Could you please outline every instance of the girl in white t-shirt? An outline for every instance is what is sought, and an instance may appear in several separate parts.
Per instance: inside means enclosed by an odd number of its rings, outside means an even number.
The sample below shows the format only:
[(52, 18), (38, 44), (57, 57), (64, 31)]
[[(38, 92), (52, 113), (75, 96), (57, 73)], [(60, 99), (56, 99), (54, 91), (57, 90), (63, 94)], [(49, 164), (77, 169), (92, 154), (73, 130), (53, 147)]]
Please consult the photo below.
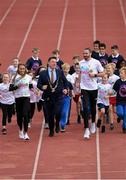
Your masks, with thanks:
[(11, 87), (10, 85), (10, 90), (14, 90), (14, 94), (16, 103), (16, 109), (17, 119), (17, 123), (19, 127), (19, 138), (21, 139), (28, 140), (30, 139), (27, 133), (28, 129), (29, 118), (30, 106), (30, 89), (33, 88), (32, 83), (32, 78), (31, 76), (27, 74), (27, 72), (26, 68), (24, 64), (19, 64), (17, 72), (17, 74), (13, 77)]
[(97, 100), (98, 112), (98, 116), (97, 127), (100, 128), (101, 124), (102, 121), (103, 125), (102, 123), (102, 128), (101, 132), (104, 133), (105, 131), (105, 124), (104, 126), (105, 120), (105, 114), (107, 114), (109, 109), (109, 97), (112, 93), (112, 89), (110, 84), (108, 82), (108, 76), (106, 73), (102, 78), (102, 82), (100, 83), (98, 83), (98, 93)]
[(74, 102), (75, 100), (76, 105), (77, 119), (77, 123), (81, 123), (81, 105), (82, 107), (81, 102), (81, 97), (80, 99), (81, 95), (80, 82), (80, 74), (81, 76), (80, 72), (80, 68), (79, 63), (76, 63), (75, 66), (75, 73), (74, 73), (70, 76), (72, 76), (72, 81), (73, 89), (75, 96), (73, 98)]
[(12, 65), (9, 66), (7, 70), (8, 74), (9, 72), (10, 77), (14, 76), (16, 74), (18, 67), (19, 62), (19, 58), (15, 57), (17, 58), (14, 58), (12, 61)]
[(3, 76), (3, 81), (4, 82), (0, 83), (0, 100), (2, 112), (2, 134), (7, 134), (6, 123), (7, 125), (7, 119), (9, 124), (10, 122), (11, 124), (11, 120), (13, 112), (13, 108), (15, 100), (13, 92), (10, 92), (9, 90), (10, 82), (10, 78), (8, 73), (4, 73)]

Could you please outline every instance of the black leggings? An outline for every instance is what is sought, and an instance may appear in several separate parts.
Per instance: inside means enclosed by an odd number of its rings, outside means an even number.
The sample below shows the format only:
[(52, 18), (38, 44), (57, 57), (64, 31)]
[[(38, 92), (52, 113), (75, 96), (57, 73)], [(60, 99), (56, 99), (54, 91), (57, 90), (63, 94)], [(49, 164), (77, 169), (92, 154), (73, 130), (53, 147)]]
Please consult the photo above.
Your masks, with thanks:
[(91, 115), (92, 121), (93, 122), (95, 122), (96, 116), (96, 108), (97, 94), (97, 90), (81, 90), (82, 107), (82, 111), (84, 120), (84, 127), (87, 128), (89, 127), (88, 118), (89, 120), (89, 115)]
[(21, 98), (16, 98), (16, 107), (17, 119), (17, 123), (21, 131), (24, 127), (24, 132), (27, 132), (28, 130), (29, 117), (30, 111), (30, 98), (28, 97), (19, 97)]
[(2, 104), (1, 102), (2, 116), (2, 126), (6, 126), (7, 121), (6, 123), (8, 117), (8, 122), (11, 121), (12, 116), (13, 112), (13, 108), (14, 104), (9, 105), (7, 104)]

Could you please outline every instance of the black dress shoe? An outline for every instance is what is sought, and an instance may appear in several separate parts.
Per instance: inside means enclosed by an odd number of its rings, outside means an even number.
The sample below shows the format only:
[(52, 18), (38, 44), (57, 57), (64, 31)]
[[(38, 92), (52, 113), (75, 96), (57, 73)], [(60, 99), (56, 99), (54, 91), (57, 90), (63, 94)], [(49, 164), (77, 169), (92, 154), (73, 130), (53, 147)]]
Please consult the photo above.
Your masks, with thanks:
[(60, 129), (59, 127), (56, 127), (55, 130), (56, 133), (59, 133)]
[(49, 137), (53, 137), (54, 136), (54, 132), (50, 132), (49, 135)]
[(126, 134), (126, 129), (124, 127), (123, 129), (123, 133)]

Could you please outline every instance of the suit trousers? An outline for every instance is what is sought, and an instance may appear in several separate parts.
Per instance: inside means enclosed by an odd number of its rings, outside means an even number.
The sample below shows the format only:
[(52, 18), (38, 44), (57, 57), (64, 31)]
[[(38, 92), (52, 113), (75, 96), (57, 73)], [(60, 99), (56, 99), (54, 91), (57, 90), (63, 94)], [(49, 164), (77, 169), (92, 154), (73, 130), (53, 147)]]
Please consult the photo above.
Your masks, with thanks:
[[(63, 98), (62, 96), (56, 97), (55, 98), (52, 94), (52, 97), (45, 101), (46, 112), (48, 115), (47, 119), (48, 119), (49, 126), (50, 132), (54, 132), (54, 126), (56, 125), (56, 128), (59, 128), (59, 123), (61, 115), (62, 104)], [(55, 122), (56, 119), (56, 123)]]

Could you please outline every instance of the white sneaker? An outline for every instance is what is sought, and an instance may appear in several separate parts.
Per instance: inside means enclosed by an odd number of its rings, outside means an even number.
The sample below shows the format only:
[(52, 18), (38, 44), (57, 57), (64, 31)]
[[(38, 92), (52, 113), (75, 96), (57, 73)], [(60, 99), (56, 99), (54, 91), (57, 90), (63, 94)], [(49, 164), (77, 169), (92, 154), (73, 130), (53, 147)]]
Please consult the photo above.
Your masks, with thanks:
[(93, 134), (96, 132), (96, 124), (94, 123), (91, 124), (90, 132)]
[(90, 133), (89, 128), (86, 128), (84, 134), (84, 136), (82, 136), (86, 139), (89, 139), (90, 137)]
[(24, 135), (23, 131), (19, 131), (19, 137), (20, 139), (24, 139)]
[(30, 139), (27, 133), (25, 133), (24, 136), (24, 140), (30, 140)]
[(49, 129), (49, 127), (48, 123), (45, 123), (44, 127), (45, 129)]
[(28, 123), (28, 128), (31, 128), (31, 123)]

